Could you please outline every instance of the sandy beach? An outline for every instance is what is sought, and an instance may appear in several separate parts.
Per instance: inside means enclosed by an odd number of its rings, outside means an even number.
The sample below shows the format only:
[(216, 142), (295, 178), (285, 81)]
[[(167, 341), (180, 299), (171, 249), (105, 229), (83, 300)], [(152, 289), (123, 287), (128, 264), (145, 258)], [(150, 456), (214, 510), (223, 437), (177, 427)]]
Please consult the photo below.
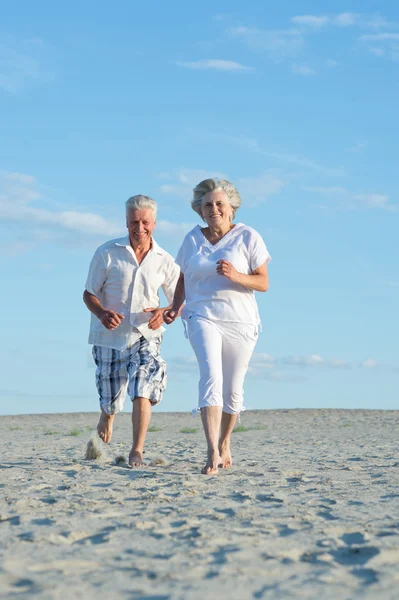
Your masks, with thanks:
[(399, 581), (399, 411), (275, 410), (244, 412), (240, 429), (233, 434), (233, 468), (209, 477), (199, 474), (205, 458), (205, 444), (199, 416), (194, 420), (189, 413), (154, 413), (147, 440), (146, 467), (131, 469), (114, 459), (128, 455), (131, 433), (129, 413), (117, 416), (113, 441), (106, 447), (101, 441), (102, 455), (95, 460), (85, 460), (86, 446), (95, 429), (97, 413), (0, 417), (0, 506), (0, 597), (9, 598), (63, 599), (68, 598), (150, 598), (154, 600), (298, 598), (330, 599), (393, 599), (398, 597)]

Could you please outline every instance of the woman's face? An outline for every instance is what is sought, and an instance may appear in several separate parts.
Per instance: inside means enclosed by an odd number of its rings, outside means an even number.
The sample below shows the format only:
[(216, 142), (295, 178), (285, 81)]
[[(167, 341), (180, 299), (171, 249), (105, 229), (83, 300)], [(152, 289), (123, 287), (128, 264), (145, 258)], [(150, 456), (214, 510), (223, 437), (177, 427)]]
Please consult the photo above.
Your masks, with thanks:
[(217, 190), (215, 191), (209, 192), (203, 197), (202, 204), (202, 215), (209, 227), (218, 229), (231, 223), (233, 215), (233, 211), (228, 198), (225, 192), (221, 190)]

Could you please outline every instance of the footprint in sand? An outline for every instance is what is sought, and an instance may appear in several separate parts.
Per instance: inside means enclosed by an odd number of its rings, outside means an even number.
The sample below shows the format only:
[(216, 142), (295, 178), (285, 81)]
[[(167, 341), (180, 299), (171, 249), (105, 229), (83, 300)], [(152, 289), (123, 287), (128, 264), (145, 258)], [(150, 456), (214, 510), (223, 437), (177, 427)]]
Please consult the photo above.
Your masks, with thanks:
[(373, 546), (349, 546), (344, 548), (340, 548), (336, 550), (332, 550), (330, 553), (331, 555), (337, 563), (348, 566), (355, 565), (364, 565), (371, 559), (380, 553), (379, 549)]

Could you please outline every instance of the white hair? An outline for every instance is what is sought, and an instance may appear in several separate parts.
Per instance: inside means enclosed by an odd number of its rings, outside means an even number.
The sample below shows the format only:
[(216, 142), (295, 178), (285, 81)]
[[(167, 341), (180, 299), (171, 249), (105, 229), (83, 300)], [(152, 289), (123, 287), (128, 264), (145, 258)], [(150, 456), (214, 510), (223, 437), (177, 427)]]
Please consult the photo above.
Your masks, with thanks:
[(151, 198), (147, 196), (139, 194), (131, 197), (127, 200), (125, 204), (126, 208), (126, 216), (130, 210), (152, 209), (153, 213), (156, 219), (157, 207), (157, 203)]
[(205, 195), (210, 192), (217, 191), (223, 191), (226, 195), (233, 212), (232, 219), (234, 219), (236, 211), (241, 206), (241, 199), (238, 191), (234, 185), (229, 181), (217, 178), (210, 178), (200, 182), (193, 190), (193, 198), (191, 204), (193, 210), (203, 218), (202, 211), (202, 202)]

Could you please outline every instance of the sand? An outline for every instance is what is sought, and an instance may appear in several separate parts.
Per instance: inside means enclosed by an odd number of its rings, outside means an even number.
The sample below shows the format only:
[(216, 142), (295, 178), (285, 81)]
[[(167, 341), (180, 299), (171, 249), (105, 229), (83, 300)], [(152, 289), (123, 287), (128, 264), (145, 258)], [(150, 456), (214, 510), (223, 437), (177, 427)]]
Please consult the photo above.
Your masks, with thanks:
[(79, 599), (150, 598), (154, 600), (298, 598), (330, 599), (397, 599), (399, 587), (399, 411), (282, 410), (245, 412), (241, 421), (246, 430), (233, 433), (233, 468), (213, 477), (200, 475), (205, 446), (199, 417), (193, 419), (189, 413), (155, 413), (147, 441), (146, 460), (153, 465), (137, 469), (127, 468), (121, 457), (127, 457), (131, 433), (129, 414), (117, 415), (112, 444), (100, 444), (100, 458), (85, 460), (86, 447), (97, 422), (96, 413), (0, 417), (0, 594), (1, 598)]

